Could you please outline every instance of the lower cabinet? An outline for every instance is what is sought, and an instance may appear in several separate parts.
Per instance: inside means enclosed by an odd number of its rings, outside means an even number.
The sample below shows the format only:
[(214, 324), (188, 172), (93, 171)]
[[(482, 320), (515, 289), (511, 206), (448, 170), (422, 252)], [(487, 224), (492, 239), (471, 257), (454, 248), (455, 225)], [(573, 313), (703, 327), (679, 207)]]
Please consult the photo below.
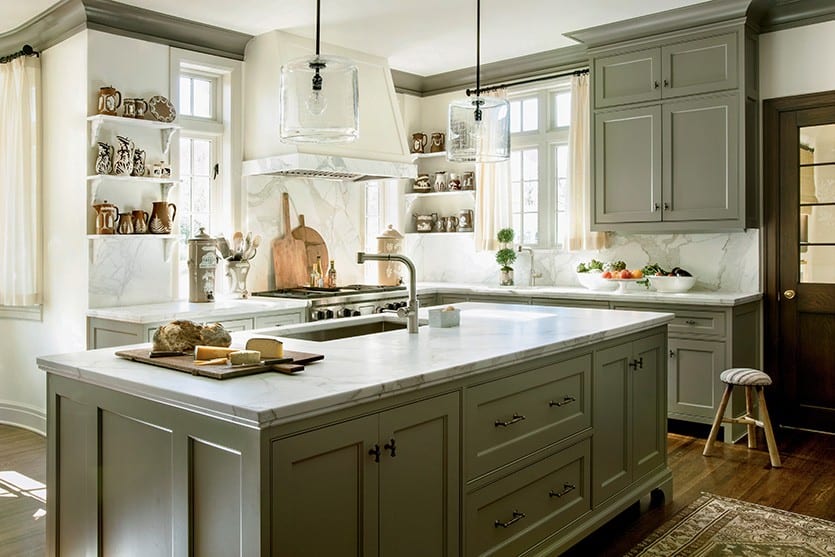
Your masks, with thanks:
[(467, 496), (465, 510), (466, 538), (467, 542), (465, 556), (519, 556), (537, 542), (556, 532), (590, 510), (590, 443), (588, 438), (481, 488)]
[(273, 555), (293, 557), (382, 556), (415, 557), (457, 555), (459, 546), (459, 394), (451, 393), (274, 441), (271, 450), (271, 534)]
[(647, 473), (664, 464), (666, 460), (666, 393), (664, 389), (666, 369), (665, 350), (667, 338), (663, 334), (624, 343), (596, 352), (593, 373), (593, 412), (594, 434), (592, 448), (594, 456), (592, 468), (592, 485), (593, 504), (597, 506), (627, 487)]
[(689, 420), (695, 416), (713, 420), (723, 393), (722, 384), (717, 379), (725, 367), (726, 358), (725, 351), (726, 343), (722, 341), (699, 340), (680, 338), (669, 338), (668, 357), (669, 380), (668, 391), (668, 417)]

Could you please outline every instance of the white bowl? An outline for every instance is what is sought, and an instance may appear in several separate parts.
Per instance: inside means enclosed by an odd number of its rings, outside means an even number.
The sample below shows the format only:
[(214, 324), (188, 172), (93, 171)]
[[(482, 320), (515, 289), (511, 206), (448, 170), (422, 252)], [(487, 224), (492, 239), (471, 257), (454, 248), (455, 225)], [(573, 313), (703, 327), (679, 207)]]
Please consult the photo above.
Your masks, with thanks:
[(600, 277), (601, 273), (590, 272), (578, 273), (576, 275), (581, 285), (588, 289), (596, 291), (613, 291), (619, 288), (618, 282)]
[(696, 277), (674, 276), (649, 276), (648, 279), (652, 287), (658, 292), (677, 293), (685, 292), (689, 290), (696, 284)]

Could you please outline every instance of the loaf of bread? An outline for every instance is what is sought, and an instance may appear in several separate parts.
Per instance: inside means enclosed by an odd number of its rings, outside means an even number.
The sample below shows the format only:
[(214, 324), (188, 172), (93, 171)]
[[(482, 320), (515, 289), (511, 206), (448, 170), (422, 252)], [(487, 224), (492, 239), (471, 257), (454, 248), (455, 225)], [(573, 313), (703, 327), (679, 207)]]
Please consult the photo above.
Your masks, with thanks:
[(189, 352), (199, 345), (227, 347), (231, 345), (231, 336), (220, 323), (216, 323), (204, 326), (187, 320), (177, 320), (170, 323), (160, 326), (154, 334), (153, 339), (153, 351), (172, 351)]

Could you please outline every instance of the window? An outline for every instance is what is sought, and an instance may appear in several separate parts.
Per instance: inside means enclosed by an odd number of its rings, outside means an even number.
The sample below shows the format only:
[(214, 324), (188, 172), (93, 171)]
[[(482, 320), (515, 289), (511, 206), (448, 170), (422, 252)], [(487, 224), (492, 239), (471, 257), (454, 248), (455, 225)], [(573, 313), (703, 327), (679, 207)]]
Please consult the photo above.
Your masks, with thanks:
[(199, 118), (216, 119), (215, 101), (217, 97), (217, 76), (214, 77), (192, 73), (181, 73), (179, 81), (179, 112), (181, 116), (189, 116)]
[(567, 224), (568, 134), (571, 102), (568, 79), (561, 79), (537, 88), (512, 92), (509, 96), (511, 114), (510, 118), (511, 136), (511, 198), (512, 224), (519, 242), (530, 247), (559, 247)]
[(201, 227), (208, 232), (212, 230), (212, 185), (215, 179), (218, 166), (217, 159), (215, 152), (216, 142), (215, 138), (207, 137), (191, 136), (184, 134), (180, 139), (180, 191), (178, 209), (179, 231), (184, 241), (198, 233)]

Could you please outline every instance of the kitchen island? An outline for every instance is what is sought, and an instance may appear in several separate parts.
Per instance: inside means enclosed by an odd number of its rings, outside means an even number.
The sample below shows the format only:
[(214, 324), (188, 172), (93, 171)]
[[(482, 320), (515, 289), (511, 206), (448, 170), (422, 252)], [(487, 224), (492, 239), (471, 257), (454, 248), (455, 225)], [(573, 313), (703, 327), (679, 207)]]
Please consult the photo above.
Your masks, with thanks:
[[(48, 550), (50, 554), (161, 555), (553, 555), (565, 550), (653, 489), (671, 496), (671, 475), (666, 463), (666, 334), (672, 315), (661, 313), (475, 303), (463, 303), (459, 328), (421, 328), (417, 335), (394, 331), (324, 342), (285, 339), (287, 349), (325, 354), (325, 359), (292, 376), (270, 373), (219, 381), (116, 358), (111, 348), (37, 359), (48, 375)], [(281, 336), (281, 328), (233, 334), (233, 346), (241, 346), (252, 336)]]

